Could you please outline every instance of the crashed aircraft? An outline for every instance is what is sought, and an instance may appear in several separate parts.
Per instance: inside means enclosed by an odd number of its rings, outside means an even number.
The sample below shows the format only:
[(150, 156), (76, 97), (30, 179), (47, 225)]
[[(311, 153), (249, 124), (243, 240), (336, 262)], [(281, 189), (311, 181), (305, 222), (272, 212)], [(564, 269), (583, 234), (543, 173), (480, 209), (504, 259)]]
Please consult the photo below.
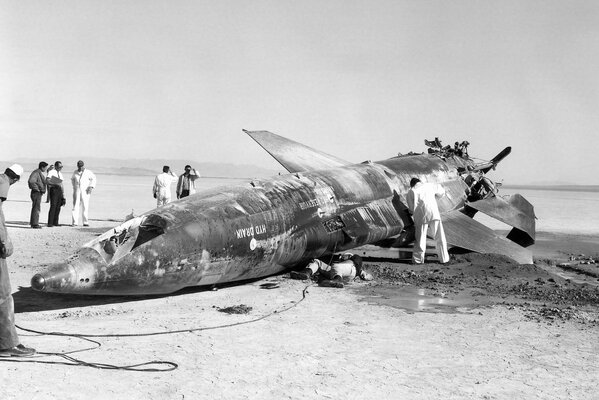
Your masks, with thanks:
[[(351, 163), (266, 131), (245, 131), (290, 173), (271, 178), (204, 191), (147, 212), (123, 223), (85, 244), (63, 263), (51, 267), (31, 280), (32, 289), (45, 292), (108, 295), (141, 295), (170, 293), (189, 286), (212, 285), (264, 277), (306, 264), (309, 260), (398, 237), (408, 242), (412, 221), (405, 204), (411, 177), (418, 177), (424, 182), (434, 182), (443, 186), (448, 194), (439, 200), (448, 245), (478, 252), (503, 254), (520, 263), (532, 263), (532, 254), (525, 247), (535, 243), (535, 218), (532, 205), (521, 196), (499, 197), (493, 184), (485, 175), (511, 151), (507, 148), (491, 161), (477, 164), (467, 155), (467, 141), (453, 148), (442, 147), (439, 141), (425, 143), (429, 148), (428, 153), (403, 155), (376, 162)], [(514, 227), (506, 237), (502, 237), (472, 218), (476, 212), (482, 212)]]

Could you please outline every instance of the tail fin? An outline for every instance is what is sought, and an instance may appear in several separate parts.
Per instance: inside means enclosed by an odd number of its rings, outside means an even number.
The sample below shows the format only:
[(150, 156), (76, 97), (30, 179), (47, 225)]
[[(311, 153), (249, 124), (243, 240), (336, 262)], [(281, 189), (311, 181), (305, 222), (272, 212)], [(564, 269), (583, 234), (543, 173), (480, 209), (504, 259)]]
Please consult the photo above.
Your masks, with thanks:
[(289, 173), (301, 172), (331, 168), (353, 164), (346, 161), (291, 140), (267, 131), (252, 131), (242, 130), (251, 137), (285, 168)]

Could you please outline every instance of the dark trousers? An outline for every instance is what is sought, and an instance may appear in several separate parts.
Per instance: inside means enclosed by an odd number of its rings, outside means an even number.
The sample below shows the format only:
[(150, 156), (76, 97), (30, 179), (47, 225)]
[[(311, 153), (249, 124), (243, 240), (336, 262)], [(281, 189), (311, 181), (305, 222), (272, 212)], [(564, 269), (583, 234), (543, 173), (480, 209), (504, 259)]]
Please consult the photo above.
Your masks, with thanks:
[(19, 344), (19, 340), (14, 323), (14, 302), (11, 293), (11, 287), (9, 279), (9, 274), (6, 259), (0, 257), (0, 349), (5, 349), (13, 347)]
[(30, 225), (33, 226), (39, 225), (39, 216), (41, 209), (41, 205), (43, 193), (38, 191), (31, 191), (32, 208), (30, 218)]
[(180, 198), (183, 198), (189, 196), (190, 192), (189, 190), (182, 190), (180, 196)]
[(59, 214), (60, 214), (63, 195), (62, 188), (58, 187), (50, 187), (49, 191), (50, 207), (48, 215), (48, 226), (59, 226)]

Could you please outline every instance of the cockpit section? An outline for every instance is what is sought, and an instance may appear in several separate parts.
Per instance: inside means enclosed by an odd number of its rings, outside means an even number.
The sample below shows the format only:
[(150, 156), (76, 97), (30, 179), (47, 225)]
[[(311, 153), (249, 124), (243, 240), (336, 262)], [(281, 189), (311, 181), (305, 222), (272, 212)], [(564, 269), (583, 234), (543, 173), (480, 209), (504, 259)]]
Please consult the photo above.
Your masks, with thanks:
[(134, 249), (148, 242), (165, 233), (167, 226), (167, 222), (162, 216), (155, 214), (149, 214), (133, 218), (110, 230), (103, 234), (95, 240), (86, 244), (82, 247), (92, 248), (98, 252), (107, 264), (108, 264), (124, 256)]

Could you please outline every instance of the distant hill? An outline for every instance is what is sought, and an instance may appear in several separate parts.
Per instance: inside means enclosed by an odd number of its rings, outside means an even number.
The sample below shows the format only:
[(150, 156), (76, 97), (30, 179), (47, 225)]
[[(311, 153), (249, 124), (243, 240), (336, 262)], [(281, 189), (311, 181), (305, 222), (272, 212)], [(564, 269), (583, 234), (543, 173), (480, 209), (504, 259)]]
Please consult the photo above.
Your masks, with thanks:
[[(263, 178), (275, 175), (284, 170), (270, 170), (253, 165), (224, 163), (198, 162), (191, 160), (138, 159), (128, 159), (98, 158), (88, 157), (84, 159), (86, 166), (96, 173), (101, 174), (152, 176), (162, 172), (163, 165), (169, 165), (172, 171), (178, 174), (182, 173), (185, 165), (191, 165), (204, 177), (250, 178)], [(0, 169), (4, 169), (15, 163), (21, 164), (27, 173), (37, 169), (40, 159), (19, 158), (8, 161), (0, 161)], [(70, 173), (76, 169), (77, 158), (64, 158), (59, 160), (65, 165), (63, 171)], [(56, 160), (44, 160), (50, 164)]]
[(565, 191), (591, 192), (599, 192), (599, 185), (515, 185), (503, 184), (502, 187), (513, 189), (527, 189), (542, 190)]

